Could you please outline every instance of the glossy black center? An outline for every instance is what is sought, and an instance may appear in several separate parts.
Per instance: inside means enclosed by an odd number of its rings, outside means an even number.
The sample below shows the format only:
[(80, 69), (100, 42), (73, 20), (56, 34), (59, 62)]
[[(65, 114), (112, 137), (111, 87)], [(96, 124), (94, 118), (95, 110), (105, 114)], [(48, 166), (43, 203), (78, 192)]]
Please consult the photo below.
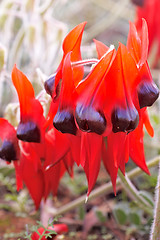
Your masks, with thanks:
[(76, 135), (77, 129), (76, 124), (75, 126), (74, 116), (72, 112), (73, 111), (71, 111), (67, 109), (63, 109), (65, 110), (58, 111), (55, 116), (53, 122), (54, 127), (59, 131), (63, 133), (69, 133), (75, 135)]
[(134, 109), (128, 109), (116, 108), (112, 113), (111, 117), (112, 125), (112, 130), (114, 133), (119, 132), (125, 132), (129, 133), (129, 132), (134, 130), (137, 126), (139, 122), (139, 116), (137, 111), (134, 107)]
[(45, 81), (44, 86), (45, 89), (48, 94), (52, 97), (53, 90), (54, 86), (55, 79), (55, 75), (53, 76), (52, 76), (48, 79)]
[(103, 134), (106, 128), (107, 124), (104, 114), (101, 112), (96, 110), (92, 107), (91, 106), (85, 107), (81, 104), (77, 104), (76, 111), (75, 110), (75, 115), (76, 121), (80, 129), (81, 130), (87, 132), (94, 132), (100, 135)]
[(151, 82), (142, 82), (144, 83), (140, 83), (140, 85), (138, 87), (138, 96), (140, 108), (141, 108), (145, 107), (150, 106), (155, 102), (159, 95), (159, 90), (155, 83)]
[(5, 140), (4, 140), (1, 147), (0, 148), (0, 158), (9, 162), (11, 162), (13, 160), (17, 160), (16, 151), (14, 146), (12, 142)]
[(21, 123), (19, 124), (17, 130), (17, 138), (23, 141), (29, 142), (33, 142), (40, 143), (41, 138), (40, 135), (40, 130), (38, 126), (33, 122), (31, 121), (27, 121), (29, 122)]

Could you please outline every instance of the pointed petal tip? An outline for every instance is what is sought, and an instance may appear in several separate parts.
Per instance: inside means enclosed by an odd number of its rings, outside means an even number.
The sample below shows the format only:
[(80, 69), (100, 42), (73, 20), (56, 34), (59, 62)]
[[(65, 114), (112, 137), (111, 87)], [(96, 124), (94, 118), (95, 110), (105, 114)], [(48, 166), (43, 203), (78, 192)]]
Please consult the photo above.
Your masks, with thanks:
[(85, 205), (88, 201), (89, 197), (89, 193), (88, 192), (85, 200)]

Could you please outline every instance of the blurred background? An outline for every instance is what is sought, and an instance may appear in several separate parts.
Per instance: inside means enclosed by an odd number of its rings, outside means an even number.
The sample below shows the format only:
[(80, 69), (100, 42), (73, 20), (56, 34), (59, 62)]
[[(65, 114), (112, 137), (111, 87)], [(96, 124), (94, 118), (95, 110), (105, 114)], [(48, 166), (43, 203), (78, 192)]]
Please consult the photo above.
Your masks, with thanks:
[[(14, 64), (16, 63), (19, 69), (25, 73), (33, 85), (37, 95), (43, 88), (43, 83), (48, 77), (56, 71), (62, 56), (62, 42), (67, 33), (80, 22), (87, 21), (82, 43), (82, 54), (83, 58), (91, 58), (96, 57), (96, 53), (95, 46), (92, 40), (94, 37), (109, 46), (113, 44), (117, 47), (119, 42), (126, 44), (127, 36), (129, 28), (129, 21), (134, 21), (135, 17), (135, 5), (129, 0), (40, 0), (0, 0), (0, 115), (9, 119), (16, 127), (18, 110), (17, 105), (17, 97), (11, 83), (11, 72)], [(70, 228), (69, 234), (64, 239), (82, 239), (82, 236), (88, 239), (133, 239), (143, 240), (148, 239), (149, 230), (152, 219), (152, 215), (148, 215), (141, 210), (137, 208), (135, 203), (127, 195), (124, 191), (121, 191), (122, 187), (119, 186), (116, 199), (111, 191), (103, 196), (91, 201), (84, 205), (65, 214), (60, 221), (68, 223)], [(0, 161), (0, 239), (22, 239), (26, 230), (26, 226), (36, 224), (36, 220), (40, 219), (45, 224), (49, 216), (43, 211), (43, 207), (39, 211), (35, 213), (33, 204), (25, 188), (18, 194), (16, 190), (14, 170), (11, 165), (7, 166), (4, 162)], [(79, 197), (87, 192), (87, 183), (83, 172), (75, 167), (75, 177), (73, 181), (66, 175), (61, 184), (58, 195), (58, 199), (52, 201), (52, 198), (48, 200), (47, 204), (58, 207)], [(148, 160), (158, 155), (160, 150), (159, 142), (160, 120), (158, 112), (159, 108), (159, 101), (148, 111), (155, 130), (155, 136), (152, 140), (146, 133), (145, 138), (145, 144), (146, 158)], [(146, 191), (147, 198), (153, 203), (154, 189), (156, 184), (157, 174), (157, 167), (151, 169), (151, 177), (142, 174), (134, 180), (134, 184), (141, 190)], [(100, 186), (104, 183), (109, 180), (103, 166), (96, 187)], [(159, 69), (151, 69), (155, 81), (159, 85)], [(129, 170), (135, 167), (130, 161), (126, 168)]]

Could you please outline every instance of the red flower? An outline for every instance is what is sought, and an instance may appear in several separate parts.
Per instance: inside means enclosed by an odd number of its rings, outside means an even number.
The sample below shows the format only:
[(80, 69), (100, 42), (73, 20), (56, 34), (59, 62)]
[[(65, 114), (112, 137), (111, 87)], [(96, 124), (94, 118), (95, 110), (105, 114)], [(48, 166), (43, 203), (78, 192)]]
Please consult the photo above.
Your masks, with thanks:
[(17, 69), (16, 65), (15, 65), (12, 71), (12, 80), (18, 94), (20, 106), (20, 122), (17, 129), (17, 136), (19, 140), (30, 142), (41, 142), (43, 139), (44, 135), (44, 131), (42, 127), (43, 123), (44, 125), (43, 109), (41, 105), (37, 99), (35, 99), (34, 90), (31, 84), (27, 78), (21, 71)]
[(160, 56), (160, 31), (159, 27), (160, 17), (159, 11), (160, 13), (160, 4), (159, 0), (144, 0), (144, 1), (142, 5), (143, 6), (137, 7), (136, 13), (137, 12), (136, 22), (136, 26), (139, 32), (142, 32), (142, 22), (141, 20), (143, 17), (146, 21), (148, 26), (149, 36), (149, 53), (153, 50), (151, 49), (157, 47), (156, 53), (153, 64), (153, 66), (156, 66), (158, 62), (158, 60)]
[(75, 97), (75, 83), (73, 78), (74, 74), (74, 71), (71, 65), (71, 58), (72, 52), (69, 52), (65, 57), (63, 63), (64, 61), (64, 64), (62, 70), (62, 79), (61, 90), (59, 98), (59, 107), (57, 112), (55, 116), (54, 117), (53, 123), (54, 127), (63, 133), (69, 133), (75, 135), (76, 135), (77, 129), (76, 125), (75, 124), (73, 112), (74, 108)]
[[(69, 52), (73, 52), (71, 54), (71, 60), (72, 62), (79, 61), (82, 59), (81, 56), (80, 48), (82, 37), (82, 36), (86, 22), (83, 22), (78, 25), (71, 31), (69, 33), (65, 38), (63, 42), (62, 49), (63, 47), (63, 56), (61, 61), (56, 71), (56, 75), (48, 80), (45, 84), (45, 88), (46, 88), (48, 93), (54, 98), (52, 99), (57, 99), (60, 89), (60, 81), (62, 78), (62, 71), (64, 63), (64, 60), (66, 56)], [(80, 67), (75, 67), (73, 70), (73, 78), (75, 82), (79, 82), (82, 78), (84, 73), (83, 66), (78, 66)]]
[[(74, 162), (83, 167), (88, 181), (88, 196), (94, 186), (99, 172), (101, 162), (101, 158), (107, 171), (110, 175), (114, 190), (116, 193), (116, 181), (118, 169), (125, 175), (125, 165), (130, 157), (142, 169), (149, 174), (145, 161), (143, 141), (144, 132), (143, 131), (144, 125), (149, 133), (152, 137), (154, 133), (149, 121), (147, 113), (147, 106), (151, 106), (159, 96), (159, 90), (153, 81), (147, 61), (148, 45), (148, 35), (146, 22), (143, 19), (141, 38), (138, 34), (134, 24), (130, 22), (130, 28), (128, 36), (127, 47), (120, 43), (117, 52), (113, 47), (109, 48), (99, 41), (95, 40), (98, 57), (99, 59), (88, 75), (83, 80), (83, 67), (79, 66), (74, 66), (74, 61), (81, 60), (80, 46), (85, 23), (81, 24), (76, 27), (68, 34), (63, 43), (64, 54), (55, 76), (52, 76), (45, 84), (46, 89), (56, 101), (52, 101), (47, 118), (44, 118), (41, 104), (35, 97), (33, 87), (25, 75), (14, 66), (12, 73), (12, 80), (18, 94), (20, 105), (20, 123), (17, 130), (17, 136), (19, 139), (19, 147), (14, 128), (8, 122), (1, 120), (2, 127), (5, 127), (7, 131), (1, 134), (2, 142), (9, 141), (9, 146), (13, 146), (16, 153), (15, 159), (20, 159), (15, 164), (17, 183), (17, 189), (22, 188), (23, 181), (25, 183), (35, 204), (37, 209), (42, 199), (46, 199), (50, 193), (56, 195), (60, 179), (66, 171), (73, 177), (73, 168)], [(9, 161), (13, 160), (8, 153), (8, 143), (0, 148), (1, 157)]]
[(0, 158), (9, 162), (11, 162), (11, 160), (18, 160), (19, 156), (19, 151), (18, 140), (17, 140), (15, 128), (6, 120), (2, 118), (0, 118), (0, 139), (1, 143), (0, 150)]
[[(34, 202), (37, 209), (43, 197), (45, 200), (51, 191), (53, 195), (56, 195), (60, 179), (66, 171), (72, 176), (73, 172), (73, 159), (70, 155), (70, 140), (68, 140), (67, 136), (59, 132), (51, 126), (51, 122), (57, 110), (57, 103), (51, 104), (51, 108), (48, 115), (46, 121), (43, 115), (43, 110), (41, 104), (35, 97), (33, 88), (31, 84), (24, 74), (20, 71), (14, 66), (12, 74), (13, 82), (15, 86), (18, 93), (20, 103), (20, 107), (21, 121), (18, 127), (17, 135), (23, 142), (19, 141), (20, 148), (21, 152), (20, 151), (19, 161), (15, 164), (17, 183), (17, 188), (18, 190), (22, 188), (24, 182), (28, 189), (31, 196)], [(37, 140), (37, 130), (40, 134), (40, 138), (39, 141), (34, 141)], [(35, 125), (35, 129), (31, 128)], [(16, 132), (15, 134), (15, 140), (16, 138)]]
[(159, 91), (156, 85), (153, 81), (147, 61), (148, 45), (148, 33), (146, 20), (142, 19), (142, 30), (141, 39), (138, 35), (135, 25), (132, 23), (130, 23), (130, 30), (128, 36), (127, 47), (135, 61), (136, 62), (139, 73), (139, 75), (137, 79), (138, 83), (137, 89), (138, 93), (138, 97), (140, 108), (147, 107), (145, 106), (150, 106), (155, 102), (159, 95)]
[[(66, 224), (56, 224), (52, 227), (49, 227), (46, 229), (50, 230), (55, 231), (55, 234), (52, 235), (52, 238), (48, 237), (49, 238), (46, 238), (51, 240), (56, 238), (57, 234), (60, 234), (68, 232), (68, 228)], [(36, 232), (33, 233), (31, 237), (32, 240), (39, 240), (40, 236), (40, 235), (49, 233), (49, 231), (45, 231), (43, 227), (42, 227), (38, 229), (39, 234)], [(46, 239), (44, 235), (41, 239), (44, 240)]]

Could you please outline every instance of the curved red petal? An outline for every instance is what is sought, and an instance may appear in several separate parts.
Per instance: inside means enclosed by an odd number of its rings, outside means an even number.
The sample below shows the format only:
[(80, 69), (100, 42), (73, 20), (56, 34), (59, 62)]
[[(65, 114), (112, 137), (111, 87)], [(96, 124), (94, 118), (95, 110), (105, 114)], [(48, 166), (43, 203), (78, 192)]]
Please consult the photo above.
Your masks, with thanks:
[(109, 49), (110, 48), (103, 43), (95, 39), (93, 39), (94, 42), (96, 46), (97, 53), (99, 60)]
[(84, 170), (86, 174), (88, 182), (88, 190), (87, 195), (88, 197), (91, 191), (94, 186), (97, 179), (100, 167), (101, 159), (102, 141), (102, 137), (94, 133), (90, 133), (85, 136), (87, 136), (88, 148), (89, 146), (88, 153), (88, 157), (85, 162), (84, 166)]
[(138, 166), (144, 171), (148, 174), (150, 174), (147, 166), (145, 160), (144, 148), (143, 141), (144, 132), (143, 131), (143, 124), (142, 119), (139, 123), (138, 127), (133, 131), (129, 134), (129, 154), (133, 162)]
[(30, 104), (30, 99), (34, 98), (35, 97), (34, 93), (34, 89), (33, 89), (32, 85), (24, 74), (14, 65), (12, 72), (12, 80), (13, 84), (15, 87), (17, 91), (19, 99), (22, 116), (26, 115), (29, 112), (33, 110), (31, 105)]
[(40, 160), (38, 156), (33, 149), (33, 148), (28, 145), (27, 144), (26, 149), (27, 153), (29, 152), (29, 154), (24, 154), (22, 153), (21, 155), (19, 169), (19, 174), (21, 177), (21, 178), (27, 187), (30, 194), (35, 204), (37, 210), (39, 207), (39, 206), (44, 194), (44, 176), (42, 168), (40, 164), (37, 163), (41, 161)]
[(64, 53), (65, 54), (66, 54), (71, 51), (78, 45), (80, 46), (81, 41), (83, 32), (84, 30), (84, 28), (87, 22), (83, 22), (81, 23), (71, 30), (69, 33), (65, 38), (63, 42), (63, 46), (62, 46)]
[[(62, 49), (63, 47), (63, 57), (56, 72), (55, 81), (55, 85), (54, 90), (52, 95), (53, 99), (55, 99), (56, 101), (57, 97), (56, 90), (59, 83), (60, 79), (62, 79), (62, 72), (63, 64), (65, 57), (67, 53), (72, 52), (71, 56), (71, 60), (72, 62), (81, 60), (82, 59), (81, 56), (80, 47), (82, 39), (82, 35), (84, 30), (84, 28), (87, 22), (84, 22), (78, 25), (72, 30), (69, 33), (66, 37), (63, 42)], [(83, 77), (84, 71), (83, 65), (78, 67), (75, 67), (73, 70), (73, 77), (74, 81), (78, 83)]]
[(73, 79), (73, 70), (71, 64), (71, 52), (70, 52), (65, 56), (64, 63), (62, 70), (62, 82), (60, 96), (59, 105), (60, 103), (60, 108), (63, 108), (70, 107), (74, 106), (74, 103), (75, 87)]

